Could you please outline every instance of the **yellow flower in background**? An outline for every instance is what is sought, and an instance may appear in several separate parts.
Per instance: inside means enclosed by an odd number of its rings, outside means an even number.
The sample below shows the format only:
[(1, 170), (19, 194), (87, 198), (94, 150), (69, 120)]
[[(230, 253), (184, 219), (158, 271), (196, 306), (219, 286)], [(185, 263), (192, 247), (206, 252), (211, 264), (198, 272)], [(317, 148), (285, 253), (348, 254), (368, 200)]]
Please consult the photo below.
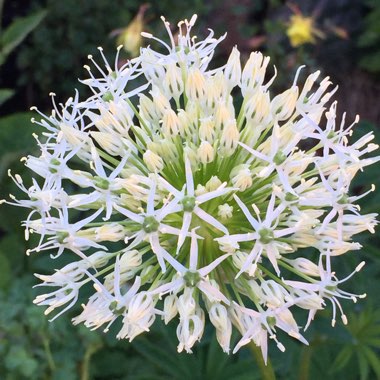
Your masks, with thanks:
[(117, 45), (123, 45), (124, 50), (128, 53), (133, 57), (135, 57), (139, 55), (142, 44), (142, 39), (141, 32), (143, 32), (144, 24), (144, 14), (150, 4), (141, 5), (137, 14), (133, 19), (128, 25), (128, 26), (120, 30), (117, 40)]
[(288, 37), (292, 46), (295, 47), (308, 43), (315, 43), (315, 35), (319, 33), (314, 27), (314, 21), (312, 17), (306, 17), (301, 14), (293, 14), (290, 19), (290, 23), (286, 31)]

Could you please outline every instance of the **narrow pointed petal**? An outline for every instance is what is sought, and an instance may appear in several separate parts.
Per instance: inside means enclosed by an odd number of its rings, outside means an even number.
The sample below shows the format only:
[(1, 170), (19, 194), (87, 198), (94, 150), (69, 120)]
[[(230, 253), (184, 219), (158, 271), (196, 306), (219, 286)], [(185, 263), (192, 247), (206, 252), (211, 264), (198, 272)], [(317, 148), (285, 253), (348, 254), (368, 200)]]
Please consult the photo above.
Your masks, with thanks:
[(195, 229), (192, 229), (191, 234), (190, 256), (189, 263), (189, 269), (191, 270), (195, 270), (197, 269), (198, 259), (198, 245), (196, 236), (195, 231)]
[(204, 280), (201, 280), (197, 285), (198, 289), (199, 289), (211, 300), (215, 299), (219, 301), (222, 301), (229, 306), (230, 302), (227, 297), (222, 294), (218, 289), (214, 287), (208, 282)]
[(96, 173), (100, 176), (100, 177), (105, 178), (107, 177), (106, 173), (103, 167), (103, 164), (97, 152), (95, 147), (93, 146), (91, 149), (92, 158), (94, 163)]
[(237, 278), (244, 272), (248, 269), (250, 265), (252, 265), (254, 260), (256, 261), (259, 256), (260, 256), (262, 252), (262, 248), (261, 244), (258, 244), (256, 243), (252, 250), (246, 259), (241, 269), (238, 273), (235, 278)]
[(245, 144), (241, 142), (239, 142), (237, 143), (241, 146), (254, 156), (262, 160), (269, 162), (268, 157), (263, 154), (251, 148)]
[(194, 196), (194, 184), (193, 175), (192, 173), (190, 161), (188, 157), (186, 155), (185, 160), (185, 164), (186, 182), (186, 187), (187, 195), (190, 196)]
[(116, 178), (120, 173), (124, 167), (127, 161), (130, 156), (130, 153), (128, 152), (126, 152), (124, 156), (118, 165), (114, 170), (110, 176), (109, 177), (110, 180), (112, 180)]
[(182, 198), (184, 194), (180, 191), (178, 190), (174, 187), (167, 181), (162, 177), (158, 177), (158, 179), (163, 187), (170, 193), (174, 195), (175, 198)]
[(190, 212), (184, 212), (183, 220), (182, 225), (178, 239), (176, 254), (178, 255), (179, 252), (185, 240), (189, 233), (189, 228), (191, 223), (192, 217), (192, 213)]
[(178, 291), (184, 285), (184, 281), (182, 277), (172, 281), (168, 283), (162, 285), (155, 289), (150, 292), (153, 295), (157, 294), (161, 296), (164, 295), (168, 293), (172, 293)]
[(258, 222), (252, 215), (249, 211), (245, 204), (242, 202), (238, 196), (234, 194), (233, 196), (236, 201), (241, 209), (253, 228), (256, 230), (254, 231), (258, 231), (260, 227)]
[(163, 206), (157, 215), (156, 219), (159, 221), (163, 220), (166, 216), (172, 214), (172, 213), (176, 213), (182, 210), (182, 206), (178, 204), (180, 200), (181, 199), (175, 198), (174, 199), (170, 201), (167, 205)]
[(81, 228), (85, 226), (89, 223), (93, 221), (95, 219), (103, 212), (103, 208), (100, 208), (100, 209), (90, 216), (74, 224), (73, 226), (76, 231), (80, 230)]
[(210, 200), (226, 194), (232, 191), (234, 191), (237, 189), (230, 187), (225, 188), (226, 184), (227, 183), (224, 183), (215, 190), (199, 196), (196, 198), (197, 204), (201, 204), (206, 202)]
[(229, 233), (228, 229), (225, 226), (212, 216), (197, 206), (197, 207), (194, 208), (194, 213), (200, 218), (213, 226), (217, 229), (221, 231), (225, 234), (228, 235)]
[(137, 223), (142, 224), (144, 220), (144, 217), (131, 211), (124, 208), (114, 203), (113, 207), (118, 211), (133, 221), (134, 221)]
[(206, 266), (198, 270), (202, 277), (204, 277), (206, 276), (222, 262), (228, 257), (231, 256), (231, 253), (227, 253), (219, 257), (215, 260)]
[(151, 233), (149, 237), (149, 241), (151, 245), (152, 249), (152, 251), (156, 254), (157, 260), (160, 266), (163, 273), (167, 272), (166, 271), (166, 266), (163, 257), (163, 249), (160, 245), (158, 235), (157, 233)]

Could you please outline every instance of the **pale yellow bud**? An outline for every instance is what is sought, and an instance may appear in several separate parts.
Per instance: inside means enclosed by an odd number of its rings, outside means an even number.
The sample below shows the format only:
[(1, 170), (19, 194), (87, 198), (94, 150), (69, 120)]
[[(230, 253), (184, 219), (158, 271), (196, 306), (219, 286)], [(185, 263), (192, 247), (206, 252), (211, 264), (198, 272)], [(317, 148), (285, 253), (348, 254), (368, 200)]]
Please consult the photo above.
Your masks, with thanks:
[(248, 95), (253, 93), (254, 89), (262, 85), (264, 81), (267, 67), (269, 63), (270, 57), (263, 57), (262, 53), (258, 52), (252, 52), (243, 70), (242, 77), (242, 85), (241, 89), (244, 97)]
[(167, 324), (176, 316), (178, 312), (177, 303), (178, 299), (176, 295), (173, 294), (167, 295), (164, 300), (164, 320), (165, 324)]
[(88, 134), (65, 124), (60, 124), (60, 131), (57, 139), (58, 143), (63, 137), (71, 146), (81, 146), (81, 148), (78, 152), (77, 155), (83, 159), (88, 160), (92, 158), (91, 151), (92, 141)]
[(277, 120), (282, 121), (280, 120), (285, 120), (292, 116), (293, 112), (294, 112), (298, 97), (298, 87), (294, 86), (281, 94), (277, 95), (271, 102), (271, 109), (273, 113)]
[(142, 254), (137, 250), (126, 250), (121, 256), (119, 261), (120, 267), (120, 273), (126, 272), (128, 270), (132, 268), (138, 267), (142, 262)]
[(205, 187), (206, 187), (207, 192), (210, 192), (215, 190), (221, 186), (222, 184), (221, 180), (216, 176), (212, 176), (208, 182), (207, 182)]
[[(132, 211), (137, 212), (142, 206), (141, 200), (136, 198), (137, 197), (127, 194), (121, 194), (120, 196), (120, 200), (119, 202), (120, 206), (125, 207), (125, 206)], [(145, 195), (144, 198), (146, 198)]]
[(194, 100), (199, 99), (197, 100), (204, 98), (205, 94), (205, 78), (204, 76), (199, 69), (193, 68), (192, 67), (189, 71), (186, 83), (185, 91), (188, 98)]
[(100, 241), (111, 241), (116, 242), (121, 240), (124, 239), (125, 235), (125, 231), (123, 226), (117, 223), (109, 223), (111, 224), (106, 224), (102, 226), (98, 227), (94, 229), (95, 235), (95, 241), (99, 242)]
[(238, 187), (240, 191), (243, 191), (252, 186), (252, 175), (248, 164), (241, 164), (232, 169), (230, 176), (231, 181), (234, 187)]
[(189, 159), (191, 166), (192, 170), (196, 170), (197, 168), (198, 162), (198, 158), (197, 151), (188, 146), (184, 147), (184, 155)]
[(179, 97), (183, 93), (184, 89), (184, 84), (182, 79), (181, 70), (177, 65), (173, 63), (168, 65), (166, 69), (166, 74), (165, 79), (163, 85), (164, 91), (171, 97), (172, 97), (178, 101)]
[(240, 270), (246, 261), (248, 256), (249, 255), (245, 252), (238, 250), (232, 255), (232, 259), (234, 266)]
[(156, 112), (160, 115), (160, 119), (163, 116), (166, 111), (171, 109), (171, 105), (169, 99), (159, 91), (157, 87), (154, 87), (154, 88), (151, 92), (152, 99), (154, 99), (153, 103), (152, 101), (153, 107), (157, 108)]
[(155, 105), (152, 100), (145, 95), (140, 93), (139, 98), (139, 104), (140, 114), (143, 118), (145, 120), (150, 122), (151, 123), (158, 123), (162, 115), (160, 111)]
[(150, 49), (143, 49), (141, 55), (140, 55), (143, 72), (147, 79), (153, 82), (153, 83), (161, 88), (162, 86), (162, 81), (165, 76), (165, 70), (163, 65), (157, 64), (157, 59)]
[(210, 110), (214, 110), (216, 104), (222, 100), (220, 99), (225, 99), (228, 92), (229, 92), (228, 87), (228, 83), (225, 78), (223, 72), (218, 72), (213, 76), (208, 78), (206, 82), (206, 94), (204, 102), (205, 106)]
[(154, 153), (150, 150), (147, 150), (143, 155), (143, 159), (149, 170), (153, 172), (159, 172), (163, 169), (164, 165), (164, 163), (161, 157)]
[(215, 128), (215, 124), (211, 116), (210, 118), (205, 118), (200, 120), (199, 135), (200, 139), (204, 141), (209, 141), (207, 142), (213, 143), (215, 139), (216, 133)]
[(269, 93), (265, 91), (260, 88), (256, 89), (253, 94), (246, 102), (245, 107), (245, 116), (247, 120), (247, 123), (260, 124), (269, 121), (271, 117), (270, 113), (270, 109), (271, 105), (270, 100)]
[(100, 146), (109, 154), (113, 156), (117, 156), (122, 155), (125, 149), (124, 148), (122, 140), (114, 134), (102, 132), (90, 132), (91, 135)]
[(320, 271), (318, 265), (317, 265), (311, 261), (305, 258), (299, 257), (299, 258), (292, 260), (287, 260), (295, 269), (307, 275), (315, 277), (319, 277), (320, 275)]
[(240, 84), (241, 78), (241, 72), (242, 74), (240, 59), (240, 52), (236, 49), (238, 48), (234, 47), (230, 55), (225, 68), (224, 70), (224, 74), (225, 78), (228, 83), (230, 90), (237, 85)]
[[(190, 109), (184, 110), (182, 109), (178, 111), (178, 115), (180, 126), (181, 124), (180, 134), (184, 136), (192, 137), (196, 133), (198, 122), (197, 112), (194, 108), (194, 113), (192, 109)], [(188, 103), (187, 107), (187, 109), (189, 105)]]
[(178, 135), (179, 131), (181, 128), (180, 121), (176, 113), (171, 109), (165, 111), (162, 121), (162, 133), (163, 133), (165, 137), (173, 137)]
[(177, 152), (175, 144), (170, 140), (168, 139), (162, 139), (156, 142), (150, 142), (147, 144), (147, 148), (162, 158), (166, 161), (172, 161), (177, 159)]
[(232, 217), (233, 213), (233, 206), (228, 205), (226, 202), (225, 204), (219, 205), (218, 208), (218, 213), (217, 215), (222, 219), (228, 219)]
[(207, 191), (206, 187), (200, 184), (198, 184), (196, 189), (195, 190), (195, 195), (198, 196), (202, 195), (206, 193), (207, 193)]
[(227, 126), (225, 128), (222, 133), (221, 139), (220, 140), (221, 154), (225, 156), (229, 156), (233, 154), (234, 153), (238, 143), (240, 135), (236, 125), (236, 121), (235, 120), (231, 120)]
[(234, 114), (233, 114), (228, 106), (223, 102), (219, 102), (216, 108), (215, 115), (215, 126), (217, 130), (217, 131), (221, 131), (225, 129), (227, 125), (229, 125), (234, 118)]
[(203, 141), (200, 145), (197, 151), (198, 156), (200, 160), (203, 164), (206, 164), (212, 162), (214, 158), (214, 149), (212, 145), (208, 142), (207, 141)]

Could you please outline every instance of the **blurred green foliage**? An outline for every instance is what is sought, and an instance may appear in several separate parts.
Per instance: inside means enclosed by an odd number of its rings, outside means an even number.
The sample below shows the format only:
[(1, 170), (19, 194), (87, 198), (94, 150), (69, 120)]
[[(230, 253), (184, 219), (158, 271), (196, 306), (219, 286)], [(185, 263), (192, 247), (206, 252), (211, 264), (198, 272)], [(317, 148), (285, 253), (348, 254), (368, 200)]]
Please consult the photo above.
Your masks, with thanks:
[[(31, 303), (38, 290), (31, 288), (36, 283), (31, 273), (53, 273), (56, 261), (44, 260), (46, 253), (26, 258), (24, 253), (27, 248), (18, 222), (26, 217), (24, 209), (2, 205), (0, 211), (0, 377), (5, 380), (39, 379), (44, 380), (92, 379), (135, 380), (185, 379), (198, 380), (253, 380), (262, 378), (249, 348), (244, 348), (236, 355), (225, 355), (217, 344), (212, 328), (207, 328), (204, 337), (192, 355), (176, 353), (176, 337), (174, 324), (165, 327), (159, 320), (150, 333), (139, 337), (131, 343), (114, 339), (117, 323), (109, 333), (91, 332), (82, 326), (73, 327), (69, 319), (79, 310), (74, 310), (50, 323), (41, 309)], [(86, 57), (101, 44), (113, 58), (115, 40), (108, 37), (111, 30), (126, 26), (142, 3), (137, 0), (115, 0), (111, 2), (100, 0), (32, 0), (23, 12), (33, 12), (10, 24), (0, 38), (0, 61), (5, 59), (33, 28), (40, 24), (17, 54), (17, 61), (20, 68), (18, 86), (32, 87), (33, 100), (44, 107), (45, 94), (54, 89), (63, 98), (69, 96), (78, 85), (77, 78), (83, 75), (82, 65), (87, 61)], [(304, 347), (283, 334), (279, 337), (288, 349), (284, 354), (271, 346), (270, 356), (278, 379), (296, 380), (333, 379), (362, 380), (380, 378), (380, 300), (378, 296), (378, 287), (380, 275), (380, 238), (372, 235), (361, 235), (360, 242), (364, 248), (359, 252), (348, 254), (343, 261), (339, 276), (347, 274), (364, 258), (368, 263), (365, 269), (351, 280), (348, 291), (368, 292), (368, 298), (356, 304), (346, 302), (344, 307), (350, 323), (346, 326), (340, 324), (333, 330), (330, 325), (330, 309), (320, 313), (306, 335), (311, 347)], [(295, 58), (312, 62), (310, 52), (289, 52), (289, 46), (283, 43), (285, 26), (281, 18), (282, 2), (260, 0), (240, 4), (234, 11), (243, 17), (249, 6), (255, 22), (239, 25), (239, 31), (246, 35), (265, 34), (265, 42), (261, 47), (267, 50), (285, 70)], [(7, 176), (7, 168), (22, 175), (25, 169), (19, 158), (35, 150), (35, 142), (31, 136), (36, 126), (30, 123), (31, 114), (24, 112), (5, 116), (0, 119), (0, 199), (7, 198), (9, 193), (17, 195), (17, 189)], [(158, 17), (163, 13), (169, 20), (178, 20), (196, 13), (212, 19), (219, 6), (213, 0), (205, 4), (199, 0), (191, 0), (174, 7), (170, 0), (151, 3), (147, 18), (147, 29), (159, 35), (165, 34)], [(374, 10), (367, 14), (359, 43), (367, 52), (360, 63), (368, 71), (380, 71), (379, 30), (380, 3), (375, 0), (366, 2)], [(372, 166), (358, 176), (352, 192), (359, 193), (367, 190), (372, 182), (380, 189), (380, 177), (376, 166)], [(380, 192), (373, 192), (362, 204), (363, 213), (380, 212)], [(360, 123), (355, 130), (355, 139), (376, 127), (371, 123)], [(0, 90), (0, 103), (11, 96), (18, 87)], [(280, 15), (279, 18), (269, 18), (270, 14)], [(18, 109), (27, 109), (24, 104)]]
[(363, 51), (363, 55), (359, 62), (360, 66), (370, 72), (379, 73), (380, 71), (380, 2), (377, 0), (366, 0), (366, 4), (371, 10), (365, 18), (364, 23), (364, 28), (358, 40), (358, 45)]
[[(2, 31), (1, 24), (1, 17), (3, 4), (3, 0), (0, 0), (0, 66), (4, 63), (6, 59), (28, 35), (33, 29), (35, 29), (46, 15), (46, 10), (40, 10), (30, 15), (16, 19)], [(14, 95), (14, 90), (7, 88), (0, 88), (0, 106)]]
[[(32, 83), (32, 100), (39, 94), (47, 95), (52, 90), (64, 98), (71, 96), (74, 88), (80, 86), (77, 79), (83, 77), (83, 65), (88, 63), (87, 54), (96, 54), (98, 46), (102, 46), (108, 58), (113, 62), (116, 49), (116, 40), (109, 35), (113, 30), (127, 26), (138, 10), (139, 6), (142, 2), (138, 0), (115, 0), (111, 1), (97, 0), (67, 0), (63, 1), (49, 0), (32, 0), (30, 6), (32, 10), (44, 7), (49, 11), (49, 15), (31, 37), (28, 44), (19, 53), (17, 59), (21, 74), (18, 80), (20, 85), (27, 86)], [(204, 6), (200, 0), (190, 0), (185, 2), (179, 7), (173, 7), (168, 0), (151, 3), (148, 18), (162, 24), (159, 18), (163, 13), (169, 19), (178, 20), (184, 17), (190, 17), (196, 8), (201, 13)]]

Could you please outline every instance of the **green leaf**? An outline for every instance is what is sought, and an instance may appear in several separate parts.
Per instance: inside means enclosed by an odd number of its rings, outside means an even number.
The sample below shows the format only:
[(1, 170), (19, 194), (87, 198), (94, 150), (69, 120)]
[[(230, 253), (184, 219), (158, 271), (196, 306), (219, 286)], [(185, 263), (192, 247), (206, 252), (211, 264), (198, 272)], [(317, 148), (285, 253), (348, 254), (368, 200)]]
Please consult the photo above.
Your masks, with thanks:
[[(8, 154), (14, 156), (16, 151), (20, 152), (26, 152), (34, 147), (35, 147), (35, 141), (32, 137), (32, 132), (35, 132), (36, 128), (30, 121), (31, 113), (16, 113), (11, 115), (0, 118), (0, 179), (8, 168), (4, 164), (8, 165), (10, 161), (4, 163), (4, 157)], [(20, 158), (19, 153), (17, 158)]]
[(38, 367), (38, 362), (33, 358), (31, 356), (23, 347), (17, 346), (13, 346), (8, 353), (4, 360), (6, 368), (12, 373), (17, 372), (28, 378), (32, 378), (32, 375), (37, 371)]
[(365, 380), (368, 378), (369, 370), (369, 364), (366, 357), (363, 352), (364, 351), (358, 351), (358, 355), (357, 356), (359, 363), (359, 368), (360, 378), (361, 380)]
[(336, 372), (339, 371), (345, 367), (351, 358), (353, 353), (353, 351), (352, 346), (347, 346), (341, 350), (334, 361), (333, 365), (331, 366), (333, 370), (332, 372)]
[(5, 88), (1, 89), (0, 90), (0, 106), (4, 103), (10, 98), (14, 95), (14, 90)]
[(366, 339), (366, 343), (370, 345), (377, 347), (375, 348), (380, 348), (380, 338), (374, 338), (370, 337), (369, 339)]
[(151, 343), (148, 339), (145, 339), (145, 337), (142, 337), (134, 342), (134, 348), (142, 355), (148, 360), (154, 364), (159, 368), (175, 378), (178, 376), (180, 376), (178, 364), (176, 357), (167, 352), (165, 347)]
[(209, 379), (213, 374), (213, 377), (218, 378), (219, 375), (222, 374), (225, 367), (228, 362), (229, 358), (225, 353), (223, 353), (218, 343), (216, 338), (216, 334), (214, 334), (212, 339), (210, 343), (207, 355), (206, 367), (206, 371)]
[(252, 360), (240, 360), (237, 362), (227, 366), (223, 372), (224, 379), (244, 379), (248, 380), (260, 379), (261, 377), (260, 371), (255, 366), (255, 362)]
[(9, 261), (5, 255), (0, 251), (0, 289), (4, 289), (8, 284), (10, 280), (12, 275), (11, 272), (11, 268), (9, 262)]
[(368, 347), (365, 346), (361, 349), (363, 349), (364, 354), (366, 357), (371, 366), (375, 372), (377, 376), (377, 378), (380, 378), (380, 359), (376, 353)]
[(2, 34), (0, 38), (0, 48), (1, 54), (3, 59), (13, 51), (27, 36), (31, 31), (37, 27), (39, 23), (43, 20), (47, 13), (44, 9), (28, 16), (16, 19)]

